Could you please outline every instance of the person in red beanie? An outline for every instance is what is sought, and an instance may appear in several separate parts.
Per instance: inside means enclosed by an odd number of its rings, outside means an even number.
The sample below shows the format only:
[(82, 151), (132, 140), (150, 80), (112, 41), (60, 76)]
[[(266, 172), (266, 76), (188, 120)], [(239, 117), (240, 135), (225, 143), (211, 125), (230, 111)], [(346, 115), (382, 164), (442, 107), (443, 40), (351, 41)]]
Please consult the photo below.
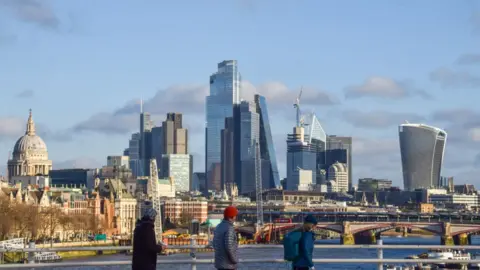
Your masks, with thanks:
[(219, 270), (233, 270), (237, 269), (238, 259), (237, 255), (238, 245), (237, 237), (235, 231), (234, 227), (234, 223), (238, 214), (237, 208), (233, 206), (230, 206), (224, 209), (224, 219), (215, 229), (213, 241), (213, 245), (215, 254), (215, 268)]

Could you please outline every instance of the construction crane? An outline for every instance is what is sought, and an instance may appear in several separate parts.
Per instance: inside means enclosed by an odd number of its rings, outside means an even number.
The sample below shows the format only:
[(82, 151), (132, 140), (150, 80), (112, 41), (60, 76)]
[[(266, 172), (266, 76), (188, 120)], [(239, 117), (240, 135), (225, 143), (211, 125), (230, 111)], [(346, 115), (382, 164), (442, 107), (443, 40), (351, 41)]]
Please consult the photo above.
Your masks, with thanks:
[(299, 127), (300, 127), (302, 123), (301, 119), (301, 115), (300, 102), (303, 91), (303, 86), (300, 90), (300, 92), (296, 99), (296, 100), (293, 106), (296, 108), (296, 126)]
[(158, 179), (158, 171), (157, 166), (156, 159), (150, 159), (150, 175), (148, 181), (149, 188), (150, 192), (150, 199), (152, 203), (152, 208), (156, 210), (157, 214), (155, 221), (154, 228), (155, 233), (157, 241), (162, 242), (162, 236), (163, 230), (162, 225), (161, 204), (160, 199)]
[(261, 160), (260, 145), (256, 139), (254, 139), (253, 142), (255, 157), (255, 174), (256, 192), (256, 196), (257, 218), (257, 232), (260, 232), (262, 230), (264, 223), (263, 201), (262, 192), (263, 194), (262, 181)]

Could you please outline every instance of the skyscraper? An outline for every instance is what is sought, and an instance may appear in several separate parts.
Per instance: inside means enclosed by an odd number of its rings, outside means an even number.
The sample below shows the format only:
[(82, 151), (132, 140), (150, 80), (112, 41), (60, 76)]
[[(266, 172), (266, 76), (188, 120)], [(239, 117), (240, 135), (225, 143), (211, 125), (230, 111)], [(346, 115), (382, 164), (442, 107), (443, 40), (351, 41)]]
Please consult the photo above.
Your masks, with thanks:
[(168, 113), (166, 120), (162, 122), (163, 133), (164, 143), (164, 154), (188, 154), (188, 134), (187, 130), (183, 128), (182, 113)]
[(399, 126), (399, 137), (404, 184), (404, 190), (413, 190), (419, 188), (429, 188), (437, 185), (441, 176), (441, 171), (447, 135), (445, 131), (435, 127), (421, 124), (413, 124), (407, 123)]
[(221, 136), (221, 180), (222, 186), (230, 186), (232, 183), (236, 183), (235, 174), (236, 170), (235, 169), (235, 163), (236, 153), (234, 147), (234, 117), (227, 117), (225, 120), (225, 127), (222, 131)]
[(255, 145), (254, 143), (259, 141), (260, 133), (260, 123), (259, 115), (257, 112), (255, 103), (247, 101), (242, 101), (240, 105), (240, 135), (238, 139), (240, 143), (241, 177), (241, 182), (239, 188), (241, 195), (250, 192), (255, 191)]
[(233, 116), (233, 105), (240, 103), (241, 80), (241, 76), (238, 69), (236, 60), (227, 60), (219, 63), (217, 72), (210, 76), (210, 94), (206, 98), (206, 138), (205, 169), (207, 176), (207, 183), (208, 189), (221, 190), (221, 130), (225, 128), (225, 118)]
[(334, 135), (330, 135), (327, 137), (326, 148), (326, 154), (325, 156), (326, 160), (325, 164), (327, 168), (337, 162), (347, 164), (348, 170), (348, 190), (352, 190), (352, 137), (343, 137)]
[(266, 171), (262, 169), (262, 176), (263, 178), (267, 170), (269, 172), (269, 179), (262, 179), (262, 185), (263, 189), (275, 188), (280, 186), (280, 181), (275, 148), (273, 141), (271, 129), (270, 127), (269, 116), (267, 108), (267, 103), (265, 97), (259, 95), (255, 95), (255, 101), (257, 113), (259, 114), (260, 120), (260, 145), (261, 159), (266, 161), (268, 167)]
[(149, 161), (151, 157), (152, 153), (152, 149), (151, 142), (152, 138), (151, 135), (151, 131), (154, 126), (149, 113), (143, 111), (143, 101), (141, 101), (140, 122), (140, 126), (139, 133), (140, 137), (139, 146), (139, 157), (141, 169), (138, 170), (139, 176), (148, 176), (150, 169), (150, 163)]
[(311, 184), (316, 182), (317, 160), (317, 148), (313, 145), (305, 141), (304, 127), (297, 126), (293, 128), (293, 133), (288, 135), (287, 142), (287, 175), (286, 190), (298, 190), (300, 183), (300, 170), (309, 170), (313, 172), (311, 174), (312, 178)]
[(129, 142), (128, 154), (129, 158), (130, 167), (134, 176), (140, 176), (144, 175), (139, 171), (142, 171), (140, 156), (139, 151), (140, 153), (140, 133), (133, 133)]
[(168, 113), (161, 127), (156, 127), (152, 129), (152, 157), (156, 159), (159, 166), (160, 175), (163, 177), (173, 177), (176, 188), (176, 190), (184, 192), (189, 190), (191, 186), (192, 170), (192, 165), (193, 159), (188, 153), (188, 133), (187, 129), (183, 128), (183, 118), (181, 113)]

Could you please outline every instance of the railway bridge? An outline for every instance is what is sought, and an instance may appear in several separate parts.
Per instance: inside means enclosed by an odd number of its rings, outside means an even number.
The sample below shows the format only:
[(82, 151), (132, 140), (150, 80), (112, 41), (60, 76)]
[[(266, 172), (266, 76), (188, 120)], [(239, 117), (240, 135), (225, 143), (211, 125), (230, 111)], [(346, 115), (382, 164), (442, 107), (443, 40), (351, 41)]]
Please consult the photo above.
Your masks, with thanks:
[[(435, 235), (441, 236), (441, 245), (469, 245), (471, 242), (471, 235), (480, 232), (480, 224), (468, 224), (444, 222), (358, 222), (344, 221), (342, 222), (319, 222), (315, 229), (321, 229), (335, 232), (341, 234), (341, 243), (345, 245), (364, 244), (375, 244), (377, 239), (380, 238), (382, 232), (397, 229), (401, 229), (405, 235), (410, 229), (427, 231)], [(265, 225), (264, 232), (270, 233), (275, 232), (285, 233), (300, 227), (302, 223), (288, 223), (286, 224), (269, 224)]]

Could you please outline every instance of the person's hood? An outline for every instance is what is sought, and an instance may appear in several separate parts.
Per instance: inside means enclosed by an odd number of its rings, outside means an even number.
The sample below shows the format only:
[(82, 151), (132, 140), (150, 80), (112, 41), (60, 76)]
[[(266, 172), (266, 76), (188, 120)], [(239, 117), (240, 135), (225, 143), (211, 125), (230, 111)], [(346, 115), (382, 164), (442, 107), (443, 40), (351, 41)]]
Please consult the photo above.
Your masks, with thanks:
[(147, 218), (143, 218), (138, 220), (137, 221), (136, 226), (138, 227), (143, 225), (154, 226), (154, 221), (151, 220)]

